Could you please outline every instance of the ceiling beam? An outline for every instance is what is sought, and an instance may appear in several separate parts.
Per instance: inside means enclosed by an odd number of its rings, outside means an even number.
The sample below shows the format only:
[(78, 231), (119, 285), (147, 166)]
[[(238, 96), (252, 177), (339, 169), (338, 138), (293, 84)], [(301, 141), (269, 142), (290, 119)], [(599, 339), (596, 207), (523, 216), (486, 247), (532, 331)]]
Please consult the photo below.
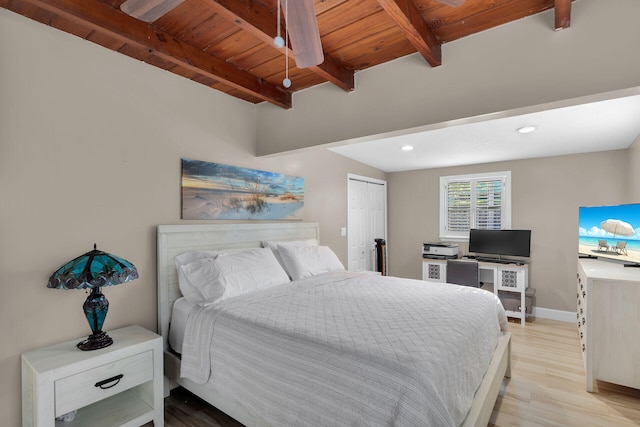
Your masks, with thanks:
[[(277, 33), (277, 18), (270, 9), (263, 6), (258, 2), (245, 0), (200, 0), (205, 2), (219, 14), (237, 25), (243, 30), (249, 33), (262, 42), (271, 45)], [(325, 53), (324, 62), (316, 66), (310, 67), (308, 69), (342, 89), (349, 92), (354, 90), (354, 72), (346, 68), (338, 61)], [(287, 34), (283, 18), (281, 25), (280, 34)], [(289, 55), (295, 58), (289, 43)]]
[(571, 0), (555, 0), (555, 30), (557, 31), (568, 28), (570, 27), (571, 9)]
[[(184, 42), (179, 41), (169, 34), (154, 29), (148, 24), (133, 18), (103, 2), (80, 0), (0, 0), (1, 7), (20, 13), (27, 5), (40, 10), (56, 14), (72, 22), (80, 22), (98, 33), (106, 35), (126, 44), (145, 49), (165, 61), (187, 69), (234, 88), (257, 98), (287, 109), (292, 108), (291, 93), (284, 91), (273, 85)], [(33, 13), (30, 17), (45, 24), (55, 26), (44, 14)]]
[(441, 51), (441, 44), (431, 30), (412, 0), (378, 0), (378, 2), (399, 28), (403, 31), (407, 38), (433, 68), (442, 64)]

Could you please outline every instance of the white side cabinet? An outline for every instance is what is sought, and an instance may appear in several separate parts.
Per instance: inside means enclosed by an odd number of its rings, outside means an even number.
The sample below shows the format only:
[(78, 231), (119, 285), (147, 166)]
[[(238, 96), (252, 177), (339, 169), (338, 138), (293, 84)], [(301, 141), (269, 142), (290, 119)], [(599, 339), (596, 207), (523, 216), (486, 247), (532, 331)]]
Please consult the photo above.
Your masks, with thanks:
[[(22, 354), (22, 427), (39, 426), (89, 426), (93, 427), (122, 426), (139, 426), (152, 421), (156, 427), (164, 425), (162, 347), (162, 337), (139, 326), (131, 326), (107, 332), (114, 342), (110, 347), (91, 351), (82, 351), (77, 348), (78, 339), (27, 352)], [(77, 409), (74, 422), (66, 423), (54, 419)]]
[(621, 264), (593, 259), (580, 259), (578, 263), (577, 286), (577, 321), (586, 376), (586, 391), (593, 392), (593, 380), (599, 380), (640, 389), (640, 268), (625, 267)]
[(525, 324), (526, 314), (526, 292), (528, 285), (528, 265), (509, 265), (505, 266), (500, 264), (496, 266), (492, 265), (491, 268), (496, 268), (495, 276), (497, 279), (497, 286), (494, 286), (494, 292), (503, 300), (512, 297), (519, 299), (520, 303), (517, 310), (506, 310), (507, 316), (521, 319), (523, 325)]

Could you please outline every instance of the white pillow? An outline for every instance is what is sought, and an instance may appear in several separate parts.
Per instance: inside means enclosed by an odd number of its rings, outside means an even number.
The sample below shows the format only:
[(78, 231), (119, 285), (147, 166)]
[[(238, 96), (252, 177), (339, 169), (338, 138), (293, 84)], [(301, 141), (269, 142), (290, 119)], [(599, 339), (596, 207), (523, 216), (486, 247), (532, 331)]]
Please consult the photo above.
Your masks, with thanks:
[(270, 249), (257, 248), (231, 253), (222, 253), (214, 258), (203, 258), (181, 267), (185, 280), (190, 287), (197, 289), (201, 296), (196, 303), (204, 304), (222, 300), (253, 291), (267, 288), (289, 282), (289, 278), (278, 262)]
[(220, 254), (213, 262), (216, 267), (220, 272), (218, 280), (225, 288), (223, 299), (258, 290), (268, 288), (290, 282), (288, 275), (278, 262), (270, 249), (262, 248), (257, 248), (252, 250), (239, 253)]
[(198, 283), (205, 278), (196, 278), (189, 280), (185, 274), (199, 274), (203, 275), (207, 273), (200, 271), (195, 271), (207, 266), (204, 264), (200, 264), (192, 266), (188, 269), (181, 268), (199, 260), (212, 259), (223, 253), (233, 253), (249, 249), (242, 249), (215, 250), (203, 251), (191, 251), (185, 252), (174, 257), (178, 278), (179, 287), (182, 294), (188, 302), (195, 304), (204, 302), (203, 296), (195, 283)]
[(306, 240), (279, 241), (262, 241), (262, 247), (269, 248), (276, 253), (278, 245), (284, 245), (300, 247), (301, 246), (318, 246), (319, 243), (317, 239), (308, 239)]
[(254, 248), (239, 248), (235, 249), (210, 250), (204, 251), (190, 251), (182, 253), (174, 257), (174, 260), (177, 268), (181, 265), (185, 265), (201, 259), (210, 258), (214, 258), (220, 254), (233, 253), (242, 251), (256, 249)]
[(223, 295), (225, 289), (222, 285), (216, 282), (218, 276), (218, 272), (212, 262), (216, 259), (211, 257), (209, 258), (202, 258), (187, 264), (178, 266), (179, 287), (185, 299), (192, 304), (204, 304), (209, 300), (213, 301), (219, 298)]
[(333, 271), (344, 271), (344, 267), (334, 252), (328, 246), (299, 246), (301, 247), (283, 245), (279, 245), (278, 250), (288, 273), (292, 280), (296, 280), (302, 278)]
[(278, 248), (279, 245), (284, 245), (297, 247), (312, 246), (319, 246), (319, 243), (317, 239), (308, 239), (306, 240), (280, 241), (261, 241), (263, 248), (270, 248), (273, 252), (276, 258), (283, 268), (287, 269), (283, 262), (280, 254)]

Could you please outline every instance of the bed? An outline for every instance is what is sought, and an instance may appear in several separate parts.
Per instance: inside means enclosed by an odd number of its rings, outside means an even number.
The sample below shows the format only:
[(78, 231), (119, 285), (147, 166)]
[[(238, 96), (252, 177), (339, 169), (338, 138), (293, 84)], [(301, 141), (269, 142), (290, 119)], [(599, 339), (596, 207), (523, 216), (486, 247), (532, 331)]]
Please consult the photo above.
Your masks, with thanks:
[[(227, 300), (224, 311), (215, 304), (190, 314), (191, 330), (204, 329), (203, 348), (219, 357), (210, 359), (203, 349), (179, 356), (170, 345), (172, 314), (181, 297), (174, 257), (189, 251), (225, 250), (261, 247), (263, 241), (287, 241), (320, 240), (318, 223), (268, 223), (163, 225), (158, 227), (158, 294), (159, 332), (164, 339), (166, 391), (179, 384), (248, 427), (290, 423), (282, 420), (307, 420), (308, 425), (337, 425), (358, 423), (364, 410), (375, 419), (359, 424), (435, 425), (487, 426), (504, 377), (510, 377), (510, 335), (502, 324), (495, 337), (485, 338), (491, 345), (491, 351), (478, 351), (477, 361), (482, 370), (467, 399), (445, 389), (442, 382), (453, 375), (450, 371), (438, 381), (436, 373), (452, 368), (437, 368), (413, 356), (423, 350), (416, 343), (424, 342), (443, 343), (441, 352), (466, 353), (459, 344), (461, 331), (448, 332), (436, 327), (410, 329), (400, 323), (388, 324), (396, 312), (421, 317), (423, 312), (437, 314), (439, 304), (423, 311), (412, 300), (412, 292), (434, 292), (445, 301), (454, 288), (460, 294), (485, 291), (443, 284), (416, 285), (416, 281), (340, 271), (325, 273)], [(311, 332), (320, 341), (285, 341), (282, 335), (298, 335), (300, 327), (287, 323), (289, 317), (302, 316), (333, 319), (338, 312), (347, 317), (345, 332), (336, 332), (324, 323)], [(373, 349), (364, 345), (382, 338), (365, 336), (371, 328), (361, 319), (349, 317), (360, 308), (338, 306), (350, 298), (344, 294), (355, 295), (354, 301), (372, 300), (365, 307), (368, 322), (384, 330), (392, 342), (379, 343)], [(418, 339), (408, 340), (412, 348), (406, 351), (394, 351), (407, 344), (395, 342), (396, 336), (388, 332), (401, 330)], [(308, 298), (314, 298), (332, 306), (330, 311), (317, 308), (317, 301), (305, 307)], [(211, 325), (196, 319), (207, 311), (215, 312)], [(188, 371), (185, 367), (194, 365), (194, 353), (205, 369)], [(342, 334), (353, 334), (359, 338), (345, 346)], [(281, 323), (285, 331), (281, 333), (270, 328), (272, 323)], [(464, 325), (464, 319), (448, 319), (449, 324)], [(262, 315), (279, 314), (260, 325)], [(191, 347), (197, 341), (195, 335), (184, 341)], [(472, 328), (481, 317), (475, 317), (464, 328)], [(437, 394), (422, 396), (423, 390), (430, 388)], [(292, 349), (300, 353), (290, 362)], [(390, 282), (394, 286), (392, 294), (387, 294)], [(469, 387), (468, 381), (460, 380), (461, 386)], [(305, 317), (300, 324), (308, 324), (311, 320)], [(266, 403), (259, 401), (261, 396), (268, 396)], [(287, 301), (286, 309), (277, 305)], [(298, 399), (310, 403), (303, 406)]]

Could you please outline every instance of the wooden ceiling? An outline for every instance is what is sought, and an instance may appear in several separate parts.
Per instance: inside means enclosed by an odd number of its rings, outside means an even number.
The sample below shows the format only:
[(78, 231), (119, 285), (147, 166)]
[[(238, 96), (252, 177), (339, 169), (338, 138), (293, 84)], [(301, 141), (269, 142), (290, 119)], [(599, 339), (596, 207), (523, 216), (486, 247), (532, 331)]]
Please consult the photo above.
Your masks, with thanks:
[[(309, 68), (297, 68), (291, 49), (289, 53), (289, 76), (293, 85), (286, 90), (282, 83), (285, 76), (285, 48), (277, 49), (272, 42), (277, 32), (277, 0), (186, 0), (153, 22), (146, 23), (121, 12), (120, 7), (125, 0), (0, 0), (0, 6), (27, 17), (252, 103), (269, 102), (284, 108), (292, 108), (292, 93), (328, 81), (345, 91), (355, 90), (353, 73), (418, 51), (424, 58), (425, 69), (443, 64), (441, 45), (509, 22), (555, 8), (555, 30), (570, 26), (571, 0), (467, 0), (457, 8), (436, 0), (313, 0), (325, 58), (322, 64)], [(284, 35), (285, 22), (282, 18), (281, 27)]]

